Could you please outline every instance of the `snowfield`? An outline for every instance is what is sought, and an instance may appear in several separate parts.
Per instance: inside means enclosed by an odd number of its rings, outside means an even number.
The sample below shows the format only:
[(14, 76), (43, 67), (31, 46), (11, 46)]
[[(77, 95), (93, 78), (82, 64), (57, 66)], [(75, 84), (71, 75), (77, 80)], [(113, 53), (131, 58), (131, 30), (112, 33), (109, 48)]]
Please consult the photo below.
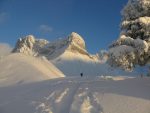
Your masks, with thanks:
[[(129, 0), (129, 1), (122, 11), (121, 33), (117, 41), (113, 42), (110, 46), (108, 51), (103, 50), (95, 54), (90, 54), (86, 48), (86, 44), (83, 38), (77, 32), (73, 32), (65, 38), (61, 38), (55, 41), (48, 41), (44, 39), (38, 39), (32, 35), (20, 38), (17, 42), (15, 48), (11, 48), (8, 44), (0, 43), (0, 113), (150, 113), (150, 76), (149, 78), (144, 75), (150, 75), (150, 4), (150, 0)], [(122, 71), (122, 69), (128, 70), (129, 72)], [(59, 34), (58, 32), (53, 34)], [(144, 66), (141, 68), (138, 66)]]
[[(112, 68), (99, 57), (99, 55), (92, 55), (88, 53), (86, 49), (84, 40), (78, 34), (73, 32), (70, 36), (64, 39), (51, 43), (45, 40), (37, 40), (31, 35), (21, 39), (19, 39), (13, 52), (14, 53), (5, 52), (8, 53), (0, 56), (0, 113), (150, 113), (150, 78), (138, 78), (142, 71), (136, 71), (128, 73), (119, 69)], [(81, 73), (83, 73), (83, 77), (79, 77)], [(131, 77), (124, 76), (126, 75)]]
[(0, 113), (150, 113), (150, 78), (138, 78), (120, 77), (106, 77), (102, 76), (100, 77), (71, 77), (61, 78), (50, 80), (19, 85), (14, 85), (10, 86), (0, 87)]

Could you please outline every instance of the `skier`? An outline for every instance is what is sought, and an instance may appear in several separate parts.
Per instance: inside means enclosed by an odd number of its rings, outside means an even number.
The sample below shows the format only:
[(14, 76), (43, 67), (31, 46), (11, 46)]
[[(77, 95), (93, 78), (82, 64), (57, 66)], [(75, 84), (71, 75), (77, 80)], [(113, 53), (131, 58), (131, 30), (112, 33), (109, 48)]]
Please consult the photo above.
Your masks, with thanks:
[(80, 73), (80, 76), (83, 77), (83, 73)]

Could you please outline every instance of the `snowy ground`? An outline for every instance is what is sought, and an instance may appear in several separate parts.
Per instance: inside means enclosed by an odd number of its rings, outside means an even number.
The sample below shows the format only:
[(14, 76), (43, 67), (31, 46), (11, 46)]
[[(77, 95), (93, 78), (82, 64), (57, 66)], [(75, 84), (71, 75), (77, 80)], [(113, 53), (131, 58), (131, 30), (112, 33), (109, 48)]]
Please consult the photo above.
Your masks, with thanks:
[(150, 113), (150, 78), (139, 78), (117, 77), (93, 77), (95, 78), (89, 77), (68, 77), (66, 78), (62, 78), (51, 80), (49, 80), (27, 84), (8, 86), (4, 87), (0, 87), (0, 113)]

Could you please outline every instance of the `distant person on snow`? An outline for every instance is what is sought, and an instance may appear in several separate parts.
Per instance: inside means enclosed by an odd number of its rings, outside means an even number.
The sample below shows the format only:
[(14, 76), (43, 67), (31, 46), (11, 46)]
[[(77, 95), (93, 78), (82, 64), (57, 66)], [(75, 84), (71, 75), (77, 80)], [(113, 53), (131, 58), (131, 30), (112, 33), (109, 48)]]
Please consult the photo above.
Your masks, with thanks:
[(141, 78), (143, 78), (143, 76), (145, 75), (141, 74)]
[(83, 77), (83, 73), (80, 73), (80, 76)]

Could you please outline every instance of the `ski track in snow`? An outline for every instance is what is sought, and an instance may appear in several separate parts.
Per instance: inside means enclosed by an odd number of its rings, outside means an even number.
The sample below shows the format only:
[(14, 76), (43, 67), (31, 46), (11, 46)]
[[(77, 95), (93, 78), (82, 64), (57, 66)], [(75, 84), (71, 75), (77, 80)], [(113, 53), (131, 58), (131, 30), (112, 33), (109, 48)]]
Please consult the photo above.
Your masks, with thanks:
[[(74, 77), (68, 78), (70, 77), (66, 78), (41, 82), (33, 84), (14, 87), (6, 89), (1, 88), (0, 99), (0, 113), (149, 113), (150, 109), (149, 108), (150, 103), (149, 98), (150, 100), (149, 93), (149, 79), (141, 80), (143, 79), (131, 79), (123, 81), (114, 81), (109, 78), (100, 78)], [(8, 98), (3, 98), (4, 95)]]
[[(36, 106), (37, 105), (35, 113), (102, 113), (103, 109), (102, 108), (98, 102), (96, 97), (94, 95), (90, 90), (88, 87), (89, 84), (93, 82), (94, 81), (78, 81), (80, 82), (73, 81), (69, 81), (67, 82), (72, 84), (71, 85), (66, 87), (62, 92), (62, 90), (58, 91), (58, 90), (51, 93), (50, 93), (48, 97), (44, 97), (42, 101), (40, 102), (35, 102)], [(59, 82), (58, 85), (59, 83), (61, 84), (63, 82)]]

